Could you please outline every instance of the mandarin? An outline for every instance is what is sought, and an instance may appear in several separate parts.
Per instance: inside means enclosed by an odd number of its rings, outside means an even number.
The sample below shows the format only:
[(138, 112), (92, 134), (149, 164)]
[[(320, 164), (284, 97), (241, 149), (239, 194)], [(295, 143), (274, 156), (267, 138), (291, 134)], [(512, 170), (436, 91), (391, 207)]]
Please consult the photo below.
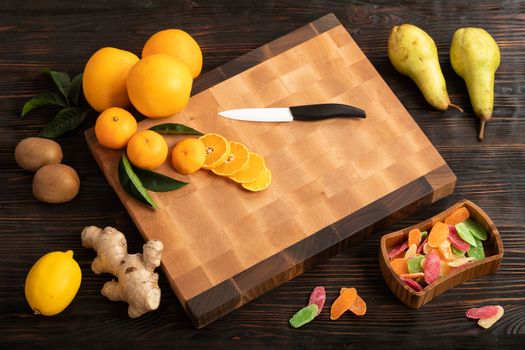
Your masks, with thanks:
[(113, 149), (119, 149), (125, 147), (130, 139), (137, 131), (137, 122), (131, 113), (119, 107), (113, 107), (107, 109), (99, 115), (96, 121), (95, 128), (95, 134), (99, 143), (106, 147)]
[(129, 141), (127, 147), (127, 154), (130, 161), (136, 167), (148, 170), (154, 170), (164, 163), (168, 154), (168, 146), (163, 136), (151, 130), (144, 130), (133, 135)]

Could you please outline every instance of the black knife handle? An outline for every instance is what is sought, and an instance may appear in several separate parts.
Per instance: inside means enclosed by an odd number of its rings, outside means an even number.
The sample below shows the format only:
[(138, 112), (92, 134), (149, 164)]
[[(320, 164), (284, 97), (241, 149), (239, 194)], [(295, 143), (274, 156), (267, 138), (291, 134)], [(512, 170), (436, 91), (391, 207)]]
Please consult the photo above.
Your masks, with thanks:
[(320, 104), (296, 106), (289, 107), (290, 110), (295, 120), (301, 120), (305, 121), (314, 120), (343, 117), (348, 117), (367, 118), (364, 110), (352, 106), (341, 104), (330, 103), (328, 104)]

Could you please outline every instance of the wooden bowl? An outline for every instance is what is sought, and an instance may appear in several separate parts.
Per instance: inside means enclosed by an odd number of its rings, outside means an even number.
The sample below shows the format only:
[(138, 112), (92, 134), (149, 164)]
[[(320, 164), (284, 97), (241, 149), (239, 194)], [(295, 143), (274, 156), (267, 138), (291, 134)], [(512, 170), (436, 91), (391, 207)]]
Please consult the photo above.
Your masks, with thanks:
[[(407, 306), (418, 309), (449, 289), (475, 278), (492, 273), (498, 270), (503, 256), (503, 245), (498, 230), (490, 218), (484, 211), (471, 201), (466, 200), (462, 200), (446, 210), (423, 222), (405, 229), (384, 235), (381, 240), (380, 245), (380, 254), (379, 259), (381, 271), (386, 282), (394, 294)], [(472, 262), (454, 269), (450, 273), (427, 286), (422, 290), (418, 292), (407, 286), (392, 269), (388, 256), (388, 251), (392, 248), (402, 243), (408, 239), (408, 234), (411, 229), (418, 228), (422, 231), (429, 231), (436, 222), (443, 221), (447, 216), (460, 207), (465, 207), (469, 210), (471, 218), (483, 226), (488, 234), (488, 239), (483, 243), (485, 251), (486, 258), (482, 260)]]

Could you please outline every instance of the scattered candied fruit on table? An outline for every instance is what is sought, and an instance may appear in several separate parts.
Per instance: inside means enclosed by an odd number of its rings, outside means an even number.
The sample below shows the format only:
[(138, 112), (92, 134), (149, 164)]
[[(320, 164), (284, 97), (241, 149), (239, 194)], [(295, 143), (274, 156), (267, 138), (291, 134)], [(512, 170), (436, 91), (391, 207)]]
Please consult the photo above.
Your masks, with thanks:
[(331, 307), (330, 316), (331, 320), (336, 320), (339, 318), (348, 310), (358, 316), (361, 316), (365, 314), (367, 310), (366, 304), (362, 298), (358, 295), (356, 288), (346, 288), (342, 287), (340, 291), (340, 295), (336, 298)]
[(466, 318), (474, 319), (478, 320), (478, 325), (483, 328), (488, 329), (502, 317), (504, 313), (503, 307), (499, 305), (490, 305), (477, 308), (472, 308), (466, 311)]

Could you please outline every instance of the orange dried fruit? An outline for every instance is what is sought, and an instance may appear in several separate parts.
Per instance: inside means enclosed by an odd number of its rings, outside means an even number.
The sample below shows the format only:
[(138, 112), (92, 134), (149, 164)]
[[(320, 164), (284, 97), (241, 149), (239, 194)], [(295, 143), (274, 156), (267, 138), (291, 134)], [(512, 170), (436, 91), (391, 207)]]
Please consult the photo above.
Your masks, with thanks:
[(231, 176), (242, 169), (246, 165), (248, 164), (249, 152), (247, 148), (243, 144), (236, 142), (229, 142), (230, 146), (230, 152), (226, 160), (220, 165), (212, 169), (212, 172), (218, 175), (223, 176)]
[(400, 275), (400, 278), (403, 279), (416, 279), (424, 277), (424, 273), (422, 272), (415, 272), (417, 273), (412, 273), (404, 274)]
[(224, 162), (229, 156), (231, 147), (229, 142), (223, 137), (220, 135), (211, 133), (203, 135), (199, 138), (204, 144), (206, 148), (206, 159), (204, 164), (201, 168), (208, 169), (212, 169), (224, 163)]
[(422, 238), (421, 231), (418, 229), (413, 229), (409, 231), (408, 246), (410, 246), (413, 244), (417, 245), (418, 247), (421, 242)]
[(436, 222), (432, 228), (429, 234), (428, 239), (428, 245), (433, 248), (437, 248), (444, 241), (448, 238), (449, 232), (449, 228), (447, 224), (440, 222)]
[(363, 299), (358, 295), (357, 294), (356, 299), (349, 309), (352, 312), (356, 315), (358, 316), (362, 316), (366, 314), (367, 308), (367, 306)]
[(242, 183), (241, 186), (246, 189), (250, 191), (255, 192), (263, 190), (269, 187), (270, 183), (271, 183), (272, 177), (270, 170), (266, 167), (261, 174), (254, 181), (246, 183)]
[(248, 183), (256, 180), (262, 173), (266, 168), (264, 159), (256, 153), (250, 152), (249, 154), (248, 163), (243, 169), (237, 172), (232, 176), (228, 177), (238, 183)]
[(395, 259), (390, 262), (392, 267), (394, 271), (397, 275), (407, 274), (409, 273), (408, 268), (408, 264), (407, 259), (403, 258), (399, 258)]
[(456, 210), (448, 216), (445, 220), (445, 224), (450, 225), (455, 225), (461, 222), (463, 222), (469, 218), (470, 214), (467, 208), (463, 207), (461, 207)]
[(345, 288), (341, 293), (336, 299), (331, 306), (330, 315), (330, 320), (336, 320), (353, 305), (357, 297), (357, 292), (355, 288)]

